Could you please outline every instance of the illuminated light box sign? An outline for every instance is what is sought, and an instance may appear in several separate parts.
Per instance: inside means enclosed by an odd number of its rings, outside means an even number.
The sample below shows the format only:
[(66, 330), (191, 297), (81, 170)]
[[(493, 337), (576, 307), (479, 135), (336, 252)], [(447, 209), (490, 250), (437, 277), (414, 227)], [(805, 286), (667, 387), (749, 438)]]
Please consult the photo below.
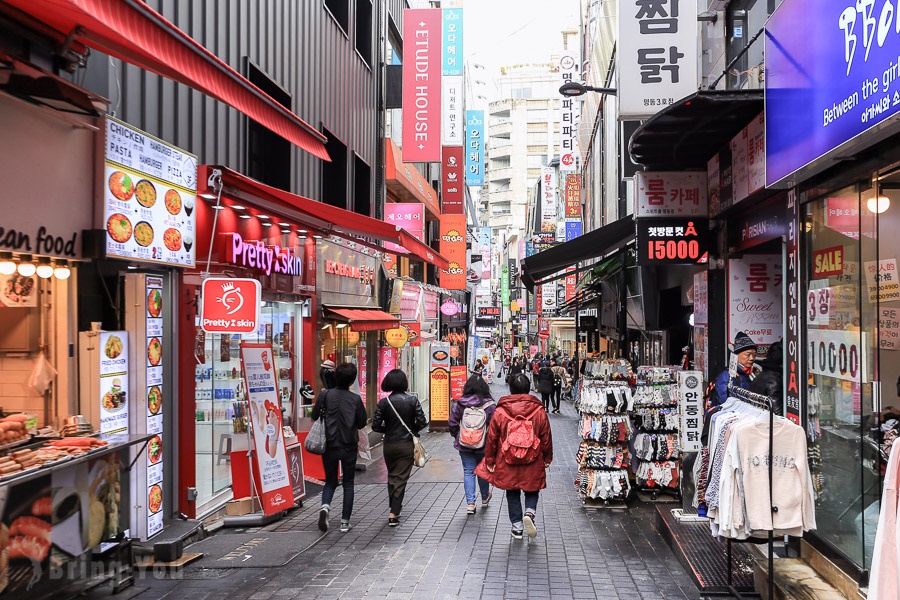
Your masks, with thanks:
[(704, 219), (641, 219), (636, 222), (637, 228), (638, 265), (678, 264), (691, 264), (706, 263), (708, 259), (708, 239), (709, 235), (708, 220)]
[(302, 259), (292, 254), (290, 248), (283, 248), (277, 245), (271, 246), (262, 241), (256, 241), (244, 240), (239, 233), (231, 233), (231, 243), (226, 244), (226, 250), (225, 259), (228, 263), (240, 266), (258, 269), (264, 272), (267, 276), (276, 273), (298, 276), (302, 276)]

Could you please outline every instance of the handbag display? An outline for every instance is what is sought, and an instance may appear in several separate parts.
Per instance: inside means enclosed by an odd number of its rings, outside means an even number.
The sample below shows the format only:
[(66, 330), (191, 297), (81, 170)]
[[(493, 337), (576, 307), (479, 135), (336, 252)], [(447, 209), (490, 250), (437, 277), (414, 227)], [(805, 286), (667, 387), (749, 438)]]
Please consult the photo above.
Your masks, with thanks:
[(388, 396), (386, 399), (400, 422), (413, 438), (414, 448), (414, 465), (420, 468), (424, 467), (430, 457), (427, 452), (419, 437), (413, 433), (409, 427), (401, 417)]
[(304, 442), (304, 447), (306, 451), (313, 454), (322, 455), (325, 453), (327, 444), (325, 426), (325, 401), (327, 397), (327, 391), (323, 397), (321, 414), (320, 418), (314, 422)]

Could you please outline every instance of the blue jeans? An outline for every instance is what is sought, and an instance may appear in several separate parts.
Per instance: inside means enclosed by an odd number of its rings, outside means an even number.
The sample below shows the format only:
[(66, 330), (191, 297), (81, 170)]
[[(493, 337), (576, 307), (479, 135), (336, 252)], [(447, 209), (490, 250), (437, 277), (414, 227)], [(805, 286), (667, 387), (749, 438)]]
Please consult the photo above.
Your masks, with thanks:
[(354, 481), (357, 458), (357, 448), (340, 450), (327, 450), (323, 456), (323, 464), (326, 476), (326, 481), (322, 493), (322, 505), (330, 505), (338, 484), (338, 469), (339, 463), (342, 470), (343, 503), (342, 510), (342, 520), (349, 520), (352, 513), (355, 491)]
[(484, 453), (478, 453), (466, 451), (459, 452), (463, 466), (464, 474), (464, 486), (467, 504), (474, 504), (476, 499), (476, 478), (481, 492), (482, 500), (486, 499), (490, 491), (490, 486), (489, 482), (474, 474), (474, 470), (484, 457)]
[[(523, 513), (521, 495), (523, 491), (516, 489), (506, 491), (509, 517), (512, 524), (513, 528), (521, 531), (523, 527)], [(525, 491), (524, 494), (525, 511), (535, 514), (539, 496), (539, 491), (532, 491), (534, 492)]]

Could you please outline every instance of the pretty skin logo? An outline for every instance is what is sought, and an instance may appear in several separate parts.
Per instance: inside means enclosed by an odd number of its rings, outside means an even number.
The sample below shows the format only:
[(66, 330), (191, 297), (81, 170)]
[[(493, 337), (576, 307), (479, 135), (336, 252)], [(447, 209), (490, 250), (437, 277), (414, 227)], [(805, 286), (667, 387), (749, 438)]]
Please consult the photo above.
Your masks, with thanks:
[(236, 289), (233, 283), (229, 282), (222, 285), (223, 295), (218, 300), (226, 309), (226, 315), (231, 315), (240, 310), (244, 303), (244, 299), (240, 289)]

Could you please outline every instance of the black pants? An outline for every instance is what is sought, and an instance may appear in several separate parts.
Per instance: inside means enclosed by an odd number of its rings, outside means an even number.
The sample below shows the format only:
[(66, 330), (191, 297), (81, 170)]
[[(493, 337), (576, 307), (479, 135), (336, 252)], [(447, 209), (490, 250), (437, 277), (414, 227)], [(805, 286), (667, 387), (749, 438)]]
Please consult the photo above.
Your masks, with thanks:
[(354, 480), (358, 451), (356, 447), (348, 449), (327, 450), (323, 456), (323, 463), (326, 479), (322, 494), (322, 505), (330, 505), (338, 484), (338, 464), (342, 470), (343, 501), (342, 514), (342, 520), (348, 521), (351, 517), (355, 493)]
[(553, 409), (557, 411), (559, 410), (562, 391), (561, 387), (554, 386), (553, 391), (551, 398), (553, 405)]
[(547, 393), (541, 392), (541, 398), (544, 409), (549, 412), (550, 408), (550, 402), (552, 393)]
[(411, 473), (414, 461), (414, 445), (411, 440), (406, 442), (384, 443), (383, 453), (388, 472), (388, 480), (387, 484), (389, 500), (390, 512), (397, 516), (401, 513), (406, 485)]

